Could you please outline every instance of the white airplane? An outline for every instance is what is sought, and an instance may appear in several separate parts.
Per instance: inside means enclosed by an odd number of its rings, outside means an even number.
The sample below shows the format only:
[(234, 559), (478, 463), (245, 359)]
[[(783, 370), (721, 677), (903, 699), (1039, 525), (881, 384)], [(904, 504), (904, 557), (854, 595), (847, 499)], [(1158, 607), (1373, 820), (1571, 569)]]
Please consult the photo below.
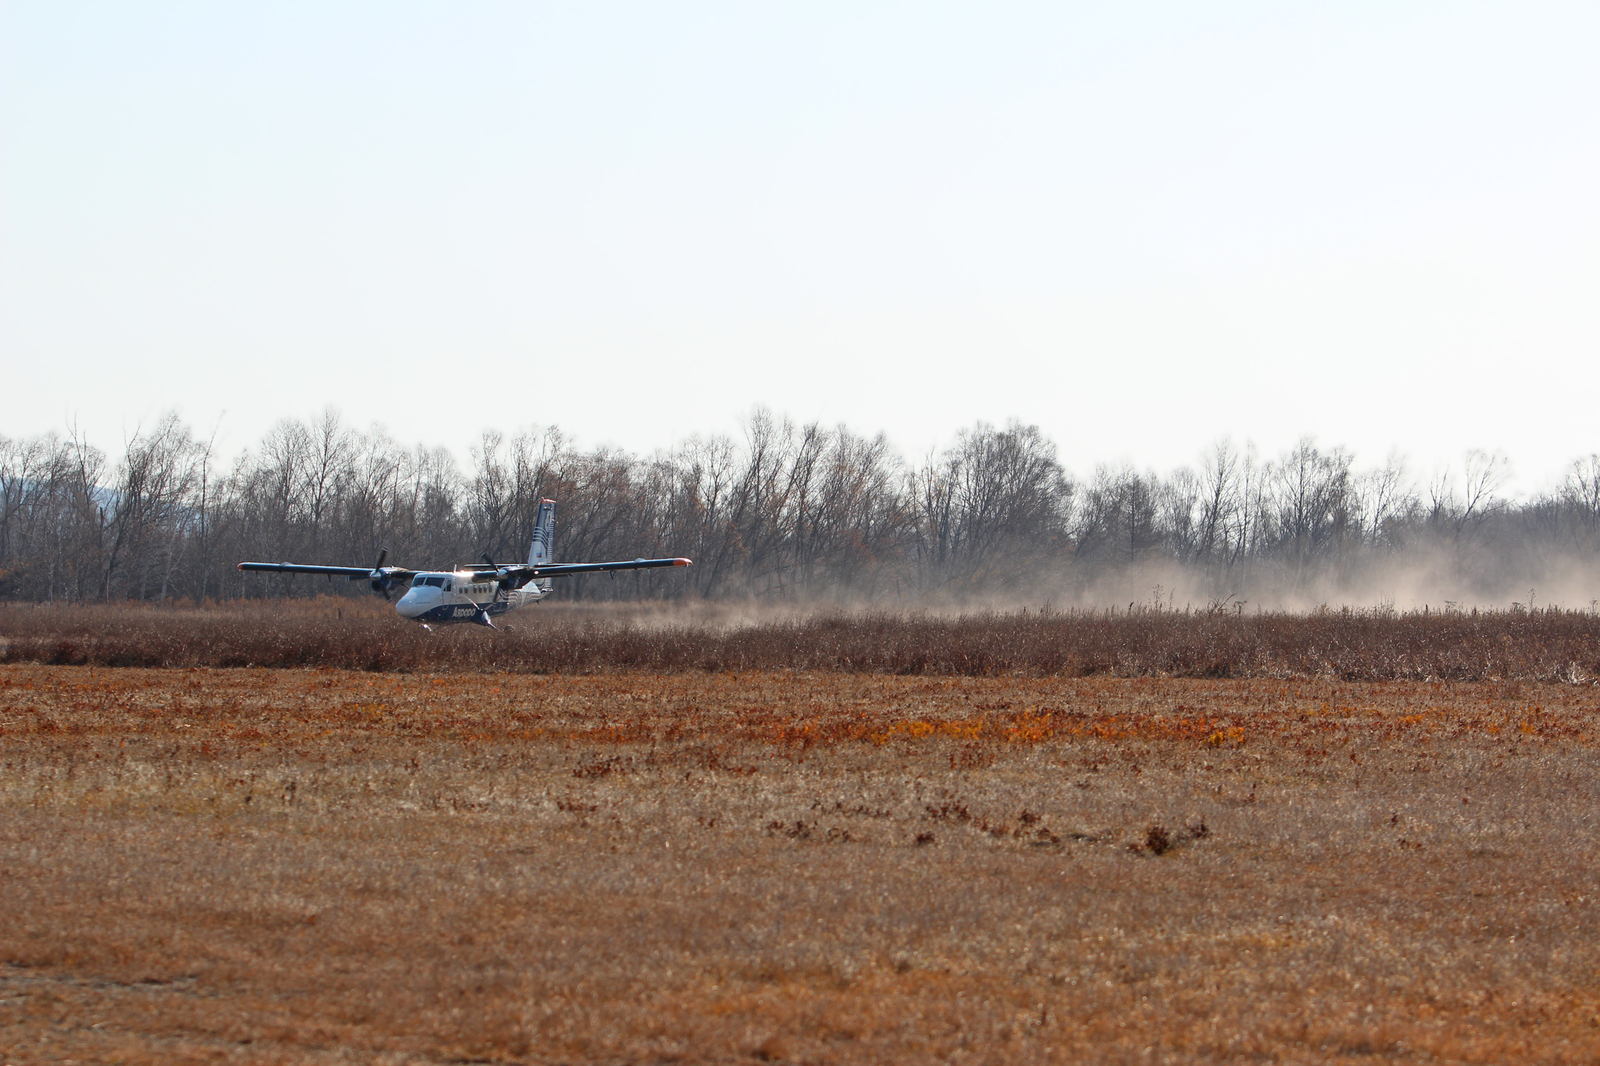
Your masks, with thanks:
[(416, 571), (384, 565), (388, 549), (381, 550), (374, 568), (329, 566), (286, 563), (239, 562), (240, 571), (319, 574), (369, 580), (372, 589), (388, 600), (393, 589), (404, 586), (406, 590), (394, 607), (401, 617), (428, 625), (469, 622), (494, 628), (493, 617), (539, 601), (552, 590), (552, 577), (569, 574), (620, 571), (692, 565), (688, 558), (642, 559), (612, 562), (559, 564), (551, 562), (555, 501), (546, 499), (539, 504), (528, 561), (524, 564), (497, 564), (485, 554), (485, 566), (472, 566), (450, 571)]

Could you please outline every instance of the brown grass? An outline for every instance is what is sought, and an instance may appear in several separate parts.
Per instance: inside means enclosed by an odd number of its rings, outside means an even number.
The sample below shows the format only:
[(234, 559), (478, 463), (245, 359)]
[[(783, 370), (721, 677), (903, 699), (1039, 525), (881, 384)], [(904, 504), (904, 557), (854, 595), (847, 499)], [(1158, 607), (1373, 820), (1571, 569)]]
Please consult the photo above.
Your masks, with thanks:
[(1584, 683), (1600, 678), (1600, 614), (1557, 610), (1422, 614), (1342, 610), (1310, 613), (1200, 614), (1167, 611), (974, 613), (951, 616), (862, 612), (737, 616), (727, 608), (669, 609), (545, 604), (509, 617), (507, 632), (456, 625), (429, 634), (374, 600), (327, 599), (276, 603), (253, 602), (208, 609), (141, 608), (136, 606), (0, 607), (0, 662), (149, 667), (208, 666), (333, 667), (368, 671), (566, 673), (621, 670), (678, 671), (816, 670), (940, 676), (1151, 676), (1207, 678), (1318, 677), (1349, 681), (1513, 680)]
[(1590, 685), (944, 676), (794, 672), (377, 674), (326, 669), (112, 669), (15, 664), (0, 670), (0, 1058), (10, 1062), (905, 1062), (1362, 1062), (1382, 1060), (1593, 1062), (1600, 1054), (1600, 910), (1596, 904), (1597, 695)]

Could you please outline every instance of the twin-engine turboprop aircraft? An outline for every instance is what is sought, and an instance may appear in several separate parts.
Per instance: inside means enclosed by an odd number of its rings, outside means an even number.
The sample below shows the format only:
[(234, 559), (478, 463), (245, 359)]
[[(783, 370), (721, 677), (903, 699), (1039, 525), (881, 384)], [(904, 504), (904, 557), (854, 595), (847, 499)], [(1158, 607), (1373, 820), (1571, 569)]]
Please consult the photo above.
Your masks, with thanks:
[(484, 563), (451, 571), (431, 572), (384, 566), (388, 549), (381, 550), (375, 567), (369, 568), (280, 563), (242, 562), (237, 567), (242, 571), (319, 574), (369, 581), (373, 590), (388, 599), (395, 588), (407, 588), (394, 607), (400, 616), (425, 625), (468, 622), (495, 628), (492, 618), (538, 601), (551, 591), (553, 577), (569, 574), (620, 571), (691, 565), (688, 558), (640, 559), (629, 561), (559, 564), (551, 562), (555, 501), (546, 499), (540, 502), (527, 564), (499, 565), (484, 554)]

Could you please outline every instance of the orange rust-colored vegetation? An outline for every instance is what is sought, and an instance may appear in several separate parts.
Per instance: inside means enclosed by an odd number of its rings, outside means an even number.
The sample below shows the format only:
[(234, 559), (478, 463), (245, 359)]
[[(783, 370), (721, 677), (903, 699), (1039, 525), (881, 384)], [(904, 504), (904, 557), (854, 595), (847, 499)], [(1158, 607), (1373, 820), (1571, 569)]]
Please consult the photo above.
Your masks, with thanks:
[(1594, 871), (1600, 698), (1592, 685), (1525, 680), (1364, 682), (1309, 676), (1233, 678), (904, 675), (834, 670), (592, 669), (584, 674), (236, 668), (127, 669), (11, 662), (0, 674), (0, 1061), (245, 1062), (1335, 1062), (1389, 1060), (1594, 1062), (1600, 1055), (1600, 910)]

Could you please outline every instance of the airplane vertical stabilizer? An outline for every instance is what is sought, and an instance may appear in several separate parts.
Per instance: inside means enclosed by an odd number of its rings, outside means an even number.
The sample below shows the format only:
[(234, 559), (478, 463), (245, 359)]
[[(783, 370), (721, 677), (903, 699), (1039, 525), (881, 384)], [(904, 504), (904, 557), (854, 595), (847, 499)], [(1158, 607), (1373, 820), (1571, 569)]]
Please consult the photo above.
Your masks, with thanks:
[[(530, 565), (537, 566), (553, 563), (553, 536), (555, 501), (550, 499), (542, 499), (538, 509), (528, 561)], [(552, 582), (547, 578), (536, 583), (544, 592), (548, 592), (552, 586)]]

